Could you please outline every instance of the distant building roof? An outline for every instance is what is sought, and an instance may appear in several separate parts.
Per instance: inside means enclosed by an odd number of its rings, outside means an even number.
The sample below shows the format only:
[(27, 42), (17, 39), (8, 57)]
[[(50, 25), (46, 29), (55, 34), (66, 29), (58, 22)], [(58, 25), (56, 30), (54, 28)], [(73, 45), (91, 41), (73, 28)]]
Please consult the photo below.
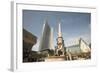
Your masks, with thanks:
[[(79, 42), (72, 45), (66, 47), (66, 51), (68, 52), (69, 51), (71, 53), (76, 54), (74, 53), (79, 53), (84, 52), (81, 50), (88, 49), (91, 47), (81, 38), (77, 41)], [(84, 44), (84, 45), (81, 44), (85, 43)], [(82, 45), (82, 46), (81, 47), (81, 45)], [(83, 47), (84, 46), (86, 47)]]
[(37, 40), (37, 37), (29, 32), (25, 29), (23, 29), (23, 38), (24, 42), (32, 44), (35, 44)]
[(67, 51), (73, 54), (76, 53), (80, 53), (81, 51), (79, 44), (75, 45), (74, 45), (66, 47), (66, 51)]
[(23, 48), (26, 49), (31, 49), (33, 45), (35, 45), (37, 42), (37, 37), (29, 32), (25, 29), (23, 29)]

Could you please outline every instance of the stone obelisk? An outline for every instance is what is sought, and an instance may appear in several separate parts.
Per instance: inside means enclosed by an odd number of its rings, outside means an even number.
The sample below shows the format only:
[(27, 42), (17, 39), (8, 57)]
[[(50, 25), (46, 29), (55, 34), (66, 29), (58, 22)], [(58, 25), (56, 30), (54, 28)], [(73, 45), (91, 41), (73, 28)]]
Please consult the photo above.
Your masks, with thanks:
[(59, 56), (64, 55), (65, 51), (64, 46), (64, 41), (62, 35), (61, 27), (61, 23), (59, 23), (58, 26), (58, 31), (57, 44), (56, 51), (55, 51), (57, 56)]

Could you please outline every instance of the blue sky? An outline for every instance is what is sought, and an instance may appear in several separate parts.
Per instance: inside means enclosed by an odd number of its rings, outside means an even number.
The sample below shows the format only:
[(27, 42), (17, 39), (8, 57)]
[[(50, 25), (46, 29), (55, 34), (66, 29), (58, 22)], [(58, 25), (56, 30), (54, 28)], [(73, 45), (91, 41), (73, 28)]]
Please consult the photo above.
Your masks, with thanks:
[(35, 47), (32, 49), (37, 50), (37, 48), (39, 44), (40, 41), (39, 40), (41, 36), (42, 32), (43, 25), (46, 18), (47, 18), (48, 22), (49, 25), (51, 25), (49, 26), (53, 28), (54, 32), (54, 45), (56, 46), (57, 31), (58, 23), (59, 18), (60, 20), (59, 22), (61, 23), (62, 33), (65, 43), (66, 46), (71, 42), (74, 40), (75, 40), (81, 37), (87, 41), (89, 43), (91, 40), (91, 14), (89, 13), (69, 12), (62, 12), (46, 11), (41, 11), (27, 10), (23, 10), (23, 28), (27, 30), (33, 34), (38, 37), (38, 41), (37, 46), (33, 46)]

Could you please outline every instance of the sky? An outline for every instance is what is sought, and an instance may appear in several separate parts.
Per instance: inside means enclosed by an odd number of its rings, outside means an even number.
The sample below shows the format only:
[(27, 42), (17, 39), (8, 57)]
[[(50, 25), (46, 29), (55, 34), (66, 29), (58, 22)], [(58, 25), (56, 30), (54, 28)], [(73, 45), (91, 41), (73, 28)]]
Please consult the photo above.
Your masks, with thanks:
[(80, 37), (84, 39), (87, 43), (90, 43), (91, 41), (91, 15), (90, 13), (74, 12), (64, 12), (48, 11), (44, 11), (28, 10), (23, 10), (23, 28), (32, 33), (33, 35), (37, 36), (38, 40), (37, 38), (37, 43), (36, 45), (32, 47), (32, 50), (38, 51), (39, 41), (40, 43), (40, 37), (42, 36), (42, 32), (44, 21), (47, 19), (49, 26), (53, 28), (54, 38), (54, 46), (56, 46), (57, 32), (58, 25), (59, 21), (61, 23), (62, 35), (64, 40), (65, 46), (68, 46), (75, 43)]

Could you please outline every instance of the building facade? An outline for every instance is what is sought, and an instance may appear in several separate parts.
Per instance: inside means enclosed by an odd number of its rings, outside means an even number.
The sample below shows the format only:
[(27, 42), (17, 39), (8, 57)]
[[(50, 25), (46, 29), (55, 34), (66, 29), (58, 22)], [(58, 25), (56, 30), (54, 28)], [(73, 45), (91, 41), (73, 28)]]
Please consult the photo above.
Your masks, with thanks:
[(43, 27), (42, 34), (40, 42), (39, 50), (42, 51), (49, 49), (53, 49), (54, 45), (53, 44), (53, 29), (51, 29), (47, 21), (47, 19), (44, 23)]
[(32, 59), (32, 57), (30, 57), (32, 50), (32, 46), (34, 46), (37, 42), (37, 37), (29, 32), (27, 30), (23, 29), (23, 62), (30, 62)]

